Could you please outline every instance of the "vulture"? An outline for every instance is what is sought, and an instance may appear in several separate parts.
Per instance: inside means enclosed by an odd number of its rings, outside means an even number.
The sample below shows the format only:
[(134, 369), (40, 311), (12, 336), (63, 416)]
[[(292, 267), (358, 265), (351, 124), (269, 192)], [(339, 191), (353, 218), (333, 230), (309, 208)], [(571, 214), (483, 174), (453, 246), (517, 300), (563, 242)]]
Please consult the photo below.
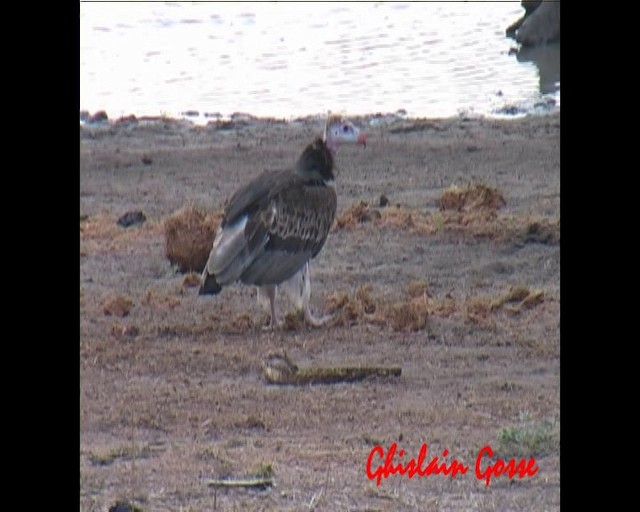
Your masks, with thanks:
[(310, 288), (309, 262), (318, 255), (325, 243), (336, 213), (337, 201), (334, 179), (334, 159), (339, 145), (347, 143), (366, 145), (366, 136), (348, 120), (330, 115), (327, 120), (323, 138), (317, 138), (304, 149), (293, 169), (263, 173), (236, 191), (226, 204), (223, 217), (201, 278), (200, 295), (217, 294), (225, 287), (238, 282), (258, 286), (258, 301), (265, 302), (268, 297), (270, 308), (270, 329), (283, 323), (277, 319), (275, 302), (278, 289), (283, 288), (292, 299), (297, 309), (303, 311), (305, 322), (313, 326), (322, 326), (332, 317), (315, 318), (309, 310)]

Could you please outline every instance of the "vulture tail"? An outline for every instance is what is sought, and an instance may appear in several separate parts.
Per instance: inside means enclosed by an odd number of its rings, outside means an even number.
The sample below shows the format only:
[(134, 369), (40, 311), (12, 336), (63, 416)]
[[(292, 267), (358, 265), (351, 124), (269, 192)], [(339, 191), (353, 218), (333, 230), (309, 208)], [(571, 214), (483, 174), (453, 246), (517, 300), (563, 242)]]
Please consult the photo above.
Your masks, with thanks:
[(222, 290), (222, 286), (217, 282), (215, 275), (208, 274), (205, 269), (205, 271), (203, 274), (202, 284), (199, 290), (199, 295), (216, 295)]

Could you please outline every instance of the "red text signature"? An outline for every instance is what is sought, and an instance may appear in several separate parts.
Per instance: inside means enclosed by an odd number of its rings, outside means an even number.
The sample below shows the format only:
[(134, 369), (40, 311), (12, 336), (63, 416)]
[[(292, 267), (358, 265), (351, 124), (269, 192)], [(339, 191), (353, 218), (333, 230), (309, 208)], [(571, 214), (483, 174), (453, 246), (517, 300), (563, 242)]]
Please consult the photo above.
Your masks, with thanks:
[[(371, 480), (376, 480), (377, 487), (381, 484), (381, 480), (395, 474), (405, 475), (410, 479), (417, 475), (421, 477), (441, 474), (454, 478), (459, 474), (466, 474), (469, 468), (454, 458), (452, 462), (442, 461), (436, 456), (427, 461), (428, 446), (423, 442), (417, 458), (411, 458), (405, 464), (401, 461), (394, 463), (394, 456), (402, 460), (406, 452), (402, 449), (398, 450), (397, 443), (392, 443), (385, 455), (384, 447), (377, 445), (371, 451), (367, 459), (366, 468), (367, 477)], [(517, 460), (513, 458), (506, 462), (501, 459), (493, 460), (493, 449), (487, 444), (478, 453), (475, 466), (475, 476), (480, 480), (484, 480), (488, 487), (492, 477), (499, 477), (505, 475), (510, 479), (517, 475), (520, 479), (534, 476), (539, 469), (534, 458)], [(449, 452), (446, 448), (442, 453), (443, 460), (448, 456)]]

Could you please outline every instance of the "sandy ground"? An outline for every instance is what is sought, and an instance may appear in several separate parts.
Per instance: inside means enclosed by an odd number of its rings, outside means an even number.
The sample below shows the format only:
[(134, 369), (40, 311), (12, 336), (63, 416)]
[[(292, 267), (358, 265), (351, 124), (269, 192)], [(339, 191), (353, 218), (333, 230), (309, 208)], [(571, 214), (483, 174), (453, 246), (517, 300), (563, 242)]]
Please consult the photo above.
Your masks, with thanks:
[[(264, 332), (260, 327), (266, 316), (249, 287), (234, 286), (215, 297), (199, 297), (192, 277), (178, 273), (165, 256), (164, 220), (183, 205), (194, 204), (216, 212), (237, 187), (260, 172), (290, 166), (306, 144), (323, 130), (323, 120), (309, 119), (288, 123), (251, 120), (199, 127), (176, 121), (128, 122), (80, 127), (80, 301), (80, 429), (81, 510), (106, 511), (120, 499), (147, 510), (350, 510), (354, 511), (443, 510), (558, 510), (560, 505), (559, 439), (560, 301), (560, 117), (554, 115), (501, 121), (476, 119), (424, 120), (381, 118), (354, 119), (368, 134), (368, 148), (344, 147), (337, 156), (338, 222), (312, 268), (312, 304), (315, 312), (335, 311), (337, 321), (326, 327)], [(260, 369), (265, 356), (283, 350), (300, 367), (360, 366), (400, 366), (402, 376), (328, 385), (282, 386), (266, 384)], [(387, 450), (393, 441), (407, 453), (392, 462), (406, 464), (427, 442), (429, 462), (435, 455), (450, 466), (454, 459), (470, 468), (458, 477), (391, 475), (378, 485), (366, 476), (367, 459), (375, 445)], [(483, 446), (491, 445), (495, 457), (481, 459), (481, 470), (501, 459), (535, 459), (537, 474), (524, 478), (494, 477), (488, 487), (475, 473), (476, 457)], [(447, 189), (483, 184), (505, 199), (502, 208), (467, 205), (442, 210), (441, 199)], [(246, 476), (267, 472), (275, 484), (265, 489), (213, 489), (206, 479)], [(142, 209), (147, 219), (143, 225), (124, 228), (115, 223), (122, 213)], [(375, 455), (371, 471), (384, 463)], [(382, 193), (391, 204), (379, 208)]]

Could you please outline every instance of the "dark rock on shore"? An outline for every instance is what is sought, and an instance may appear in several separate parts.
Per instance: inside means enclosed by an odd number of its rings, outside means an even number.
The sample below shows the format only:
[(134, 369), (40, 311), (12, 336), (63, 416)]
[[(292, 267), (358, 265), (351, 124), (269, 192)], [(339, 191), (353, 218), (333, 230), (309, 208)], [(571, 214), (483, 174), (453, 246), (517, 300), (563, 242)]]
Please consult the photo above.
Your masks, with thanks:
[(90, 123), (99, 123), (106, 122), (108, 121), (108, 117), (107, 113), (103, 110), (97, 112), (88, 118), (87, 122)]
[(138, 122), (138, 121), (135, 115), (131, 114), (132, 115), (124, 116), (120, 117), (116, 122), (116, 124), (134, 124)]

